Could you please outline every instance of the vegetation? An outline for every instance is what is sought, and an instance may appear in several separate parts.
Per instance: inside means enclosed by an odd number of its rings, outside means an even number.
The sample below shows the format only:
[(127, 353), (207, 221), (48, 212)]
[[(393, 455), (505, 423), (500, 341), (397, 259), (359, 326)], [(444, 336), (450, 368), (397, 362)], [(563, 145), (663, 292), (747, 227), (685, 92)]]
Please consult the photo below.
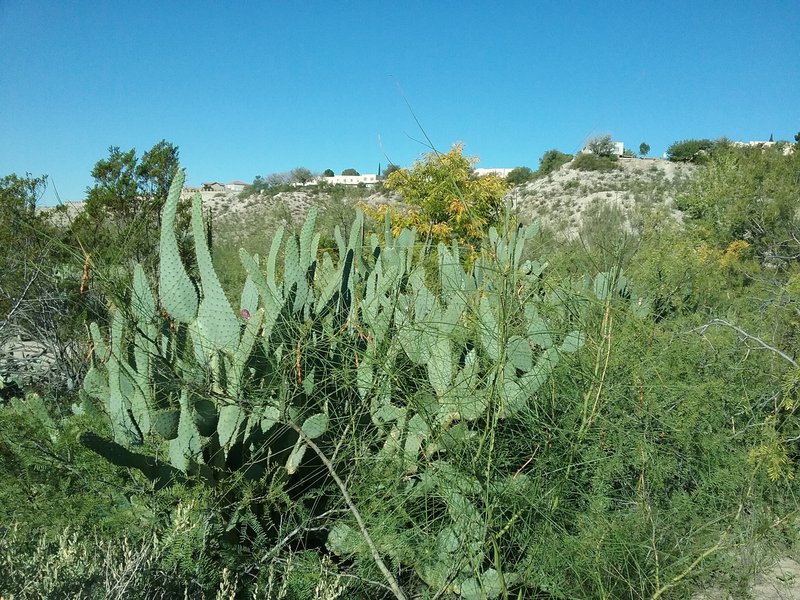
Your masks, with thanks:
[(388, 177), (393, 173), (401, 169), (398, 165), (391, 163), (389, 163), (382, 173), (382, 176), (384, 179)]
[(360, 174), (356, 169), (350, 168), (346, 168), (348, 169), (344, 169), (341, 173), (342, 176), (359, 176)]
[(704, 163), (715, 146), (715, 142), (708, 139), (691, 139), (674, 142), (667, 150), (668, 159), (675, 162), (685, 162)]
[(163, 139), (142, 155), (141, 159), (137, 158), (135, 149), (123, 152), (117, 147), (110, 147), (108, 157), (98, 161), (92, 171), (95, 184), (87, 190), (86, 207), (76, 220), (72, 231), (81, 246), (98, 264), (109, 264), (126, 260), (147, 261), (150, 268), (154, 256), (160, 221), (160, 216), (170, 183), (177, 172), (179, 152), (177, 147)]
[[(81, 362), (72, 388), (45, 379), (16, 381), (4, 370), (0, 390), (0, 594), (5, 598), (552, 598), (686, 598), (710, 584), (734, 597), (747, 597), (747, 582), (771, 555), (798, 552), (798, 346), (800, 153), (786, 154), (779, 148), (715, 148), (679, 200), (683, 222), (666, 218), (644, 201), (633, 217), (600, 202), (592, 206), (576, 240), (569, 241), (512, 219), (502, 207), (502, 181), (472, 175), (473, 161), (457, 147), (390, 174), (385, 184), (402, 194), (411, 212), (378, 211), (370, 222), (343, 196), (331, 196), (298, 227), (238, 229), (237, 257), (208, 247), (202, 202), (194, 198), (187, 231), (180, 219), (181, 172), (178, 168), (159, 214), (154, 267), (128, 259), (98, 265), (126, 283), (80, 294), (82, 252), (66, 226), (33, 210), (46, 179), (10, 176), (0, 180), (3, 297), (12, 308), (0, 330), (38, 294), (67, 291), (73, 307), (59, 326)], [(222, 249), (233, 231), (214, 231)]]
[(618, 168), (618, 159), (616, 155), (600, 155), (593, 152), (582, 152), (577, 155), (570, 165), (573, 169), (585, 171), (610, 171)]
[(649, 154), (651, 148), (650, 147), (648, 143), (642, 142), (639, 147), (639, 155), (643, 157)]
[(544, 177), (557, 170), (563, 165), (571, 161), (573, 157), (572, 155), (561, 152), (556, 149), (546, 151), (539, 160), (539, 167), (536, 172), (536, 177), (539, 178)]
[(389, 214), (397, 233), (404, 227), (413, 227), (438, 241), (447, 243), (454, 238), (474, 251), (479, 247), (488, 227), (495, 226), (502, 222), (504, 207), (503, 195), (506, 189), (505, 180), (493, 175), (476, 177), (472, 170), (478, 159), (463, 156), (461, 144), (455, 144), (448, 153), (431, 153), (426, 155), (410, 169), (401, 169), (391, 174), (385, 181), (385, 188), (399, 192), (410, 209), (401, 212), (385, 206), (367, 212), (381, 222), (384, 215)]
[(615, 147), (610, 135), (604, 135), (606, 136), (597, 137), (590, 139), (586, 146), (591, 153), (599, 157), (610, 157), (614, 155), (615, 151)]
[(507, 184), (514, 186), (523, 184), (533, 180), (537, 177), (529, 167), (521, 166), (523, 167), (516, 167), (509, 172), (505, 179)]
[(290, 173), (290, 179), (292, 183), (296, 183), (304, 185), (313, 181), (316, 176), (310, 170), (304, 167), (300, 167), (293, 169)]

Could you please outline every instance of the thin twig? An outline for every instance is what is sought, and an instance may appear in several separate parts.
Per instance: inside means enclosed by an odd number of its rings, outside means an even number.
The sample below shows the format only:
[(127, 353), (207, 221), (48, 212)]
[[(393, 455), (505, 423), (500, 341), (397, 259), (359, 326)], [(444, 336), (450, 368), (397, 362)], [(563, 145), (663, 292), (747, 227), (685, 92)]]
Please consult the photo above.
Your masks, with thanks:
[(754, 341), (762, 347), (778, 355), (795, 367), (800, 366), (794, 359), (782, 351), (768, 344), (759, 338), (748, 333), (739, 327), (723, 319), (715, 319), (704, 325), (690, 330), (687, 333), (696, 332), (700, 332), (703, 336), (708, 328), (713, 325), (722, 326), (727, 327), (734, 330), (741, 336), (747, 339)]
[(367, 529), (364, 521), (341, 478), (337, 474), (333, 465), (319, 447), (294, 423), (289, 423), (290, 427), (295, 430), (307, 445), (315, 452), (326, 467), (340, 490), (344, 499), (355, 519), (363, 537), (369, 548), (376, 565), (384, 576), (397, 600), (408, 600), (398, 583), (383, 561)]

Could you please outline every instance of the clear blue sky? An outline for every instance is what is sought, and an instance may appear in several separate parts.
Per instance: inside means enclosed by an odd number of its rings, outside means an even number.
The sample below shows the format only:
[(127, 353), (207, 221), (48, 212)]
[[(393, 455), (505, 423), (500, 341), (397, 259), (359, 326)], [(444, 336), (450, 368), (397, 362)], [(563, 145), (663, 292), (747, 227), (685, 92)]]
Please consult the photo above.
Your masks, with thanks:
[[(62, 200), (79, 200), (92, 182), (90, 171), (111, 145), (143, 152), (163, 138), (179, 146), (189, 182), (246, 180), (303, 165), (315, 171), (350, 168), (369, 173), (388, 160), (407, 167), (426, 150), (406, 99), (439, 150), (461, 139), (484, 167), (537, 166), (539, 157), (550, 147), (574, 153), (588, 136), (607, 133), (636, 149), (645, 140), (659, 156), (672, 141), (690, 137), (752, 139), (791, 139), (800, 129), (800, 4), (799, 0), (699, 2), (456, 2), (434, 1), (358, 2), (71, 2), (0, 0), (0, 173), (49, 174)], [(55, 202), (52, 184), (42, 203)]]

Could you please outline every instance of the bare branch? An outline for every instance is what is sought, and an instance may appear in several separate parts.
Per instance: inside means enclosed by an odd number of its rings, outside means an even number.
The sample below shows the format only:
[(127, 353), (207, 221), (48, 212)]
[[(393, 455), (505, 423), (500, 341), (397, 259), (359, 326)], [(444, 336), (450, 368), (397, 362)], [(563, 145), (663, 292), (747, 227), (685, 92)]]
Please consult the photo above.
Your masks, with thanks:
[(406, 596), (382, 559), (367, 529), (363, 518), (354, 503), (345, 485), (336, 472), (334, 466), (318, 446), (294, 423), (289, 423), (290, 427), (296, 431), (301, 438), (318, 456), (328, 470), (339, 489), (346, 503), (357, 523), (363, 537), (369, 548), (376, 565), (384, 576), (397, 600), (407, 600)]
[(755, 342), (763, 348), (776, 354), (788, 362), (795, 367), (800, 366), (794, 359), (782, 351), (768, 344), (759, 338), (748, 333), (739, 327), (723, 319), (715, 319), (704, 325), (690, 330), (686, 333), (698, 332), (703, 336), (712, 325), (728, 327), (738, 333), (741, 337)]

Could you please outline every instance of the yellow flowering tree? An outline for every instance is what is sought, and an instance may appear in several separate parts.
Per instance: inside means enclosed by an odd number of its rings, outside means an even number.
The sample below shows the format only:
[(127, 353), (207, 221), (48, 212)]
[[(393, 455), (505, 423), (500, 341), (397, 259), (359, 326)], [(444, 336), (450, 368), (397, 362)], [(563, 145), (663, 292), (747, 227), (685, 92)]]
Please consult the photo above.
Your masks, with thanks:
[(369, 211), (374, 218), (382, 217), (386, 212), (390, 213), (395, 229), (411, 226), (439, 241), (448, 242), (454, 237), (463, 245), (475, 248), (486, 233), (489, 226), (499, 224), (503, 214), (503, 196), (508, 186), (502, 178), (492, 175), (479, 177), (474, 174), (473, 167), (478, 162), (477, 158), (463, 156), (463, 145), (459, 143), (446, 153), (428, 153), (409, 169), (400, 169), (391, 173), (386, 180), (385, 187), (400, 193), (408, 206), (407, 210), (401, 211), (384, 205)]

